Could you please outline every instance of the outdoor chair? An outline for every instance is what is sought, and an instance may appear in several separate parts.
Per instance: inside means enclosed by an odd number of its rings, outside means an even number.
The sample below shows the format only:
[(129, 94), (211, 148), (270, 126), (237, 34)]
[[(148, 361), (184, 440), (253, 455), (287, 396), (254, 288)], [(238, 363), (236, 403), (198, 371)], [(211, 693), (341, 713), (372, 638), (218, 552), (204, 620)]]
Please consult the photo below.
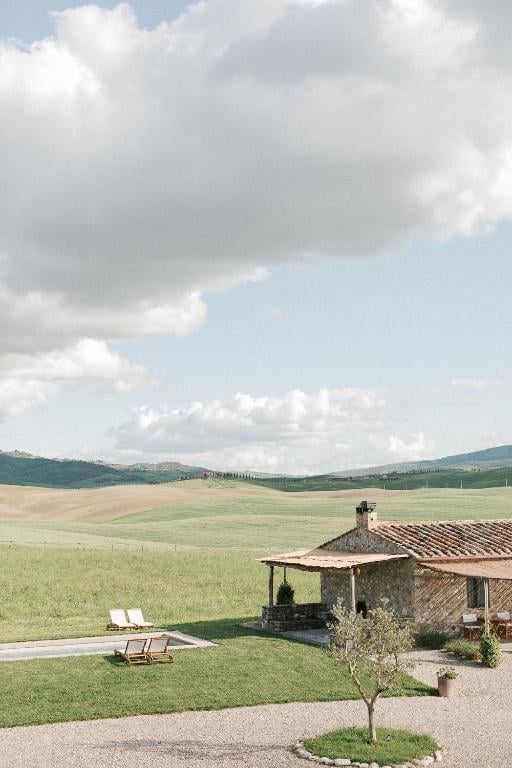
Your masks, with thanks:
[(107, 629), (116, 630), (130, 630), (137, 629), (137, 625), (134, 623), (128, 621), (126, 617), (124, 609), (113, 609), (109, 611), (111, 622), (107, 625)]
[(509, 611), (502, 611), (496, 613), (496, 617), (499, 621), (497, 628), (497, 631), (500, 637), (505, 640), (512, 639), (512, 626), (511, 615)]
[(146, 648), (146, 639), (132, 639), (127, 641), (124, 648), (119, 648), (115, 650), (115, 655), (122, 657), (125, 662), (129, 665), (136, 664), (151, 663)]
[(171, 639), (168, 637), (158, 637), (156, 638), (151, 638), (148, 643), (146, 650), (150, 663), (158, 661), (164, 661), (168, 660), (171, 664), (174, 660), (170, 651), (171, 643)]
[(150, 622), (145, 621), (141, 609), (128, 609), (127, 613), (129, 622), (135, 624), (139, 628), (153, 628), (154, 624)]
[(462, 624), (464, 633), (464, 637), (470, 640), (480, 639), (481, 634), (481, 626), (478, 622), (477, 614), (473, 613), (468, 614), (463, 614), (462, 619)]

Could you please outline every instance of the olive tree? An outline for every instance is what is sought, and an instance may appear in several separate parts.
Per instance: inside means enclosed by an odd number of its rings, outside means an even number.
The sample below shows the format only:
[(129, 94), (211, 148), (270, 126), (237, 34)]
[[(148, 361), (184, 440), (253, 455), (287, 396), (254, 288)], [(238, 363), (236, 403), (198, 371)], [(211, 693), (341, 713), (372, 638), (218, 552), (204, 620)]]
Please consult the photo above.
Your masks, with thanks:
[(333, 616), (331, 641), (329, 651), (333, 658), (345, 667), (368, 711), (368, 725), (370, 741), (374, 744), (377, 740), (374, 718), (375, 705), (378, 698), (383, 693), (397, 688), (403, 680), (404, 676), (415, 665), (401, 656), (412, 648), (412, 635), (409, 626), (400, 621), (393, 612), (385, 606), (370, 610), (366, 619), (359, 613), (345, 610), (340, 601), (331, 612)]

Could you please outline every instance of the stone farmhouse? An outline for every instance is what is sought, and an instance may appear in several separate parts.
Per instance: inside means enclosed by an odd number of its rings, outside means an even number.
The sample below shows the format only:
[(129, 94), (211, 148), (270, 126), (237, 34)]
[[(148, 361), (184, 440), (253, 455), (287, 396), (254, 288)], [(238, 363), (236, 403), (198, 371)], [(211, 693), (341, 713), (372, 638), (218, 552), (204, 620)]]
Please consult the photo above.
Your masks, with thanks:
[[(398, 616), (413, 621), (417, 627), (435, 627), (453, 629), (460, 627), (463, 614), (481, 611), (485, 613), (512, 610), (512, 520), (447, 521), (427, 522), (378, 522), (375, 502), (362, 501), (356, 509), (356, 527), (312, 550), (304, 550), (261, 559), (269, 568), (269, 602), (263, 609), (262, 622), (264, 627), (277, 631), (322, 627), (331, 609), (340, 598), (345, 607), (365, 613), (386, 600)], [(321, 603), (274, 605), (274, 568), (283, 568), (285, 581), (289, 568), (320, 573)]]

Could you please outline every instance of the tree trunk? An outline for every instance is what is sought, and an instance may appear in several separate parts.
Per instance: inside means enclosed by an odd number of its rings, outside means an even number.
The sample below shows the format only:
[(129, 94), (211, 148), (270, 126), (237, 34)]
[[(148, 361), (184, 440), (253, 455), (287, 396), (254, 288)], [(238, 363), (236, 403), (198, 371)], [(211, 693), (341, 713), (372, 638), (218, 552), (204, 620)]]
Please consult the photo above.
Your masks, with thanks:
[(367, 702), (368, 714), (368, 726), (370, 741), (372, 743), (376, 743), (377, 739), (376, 729), (374, 721), (374, 702)]

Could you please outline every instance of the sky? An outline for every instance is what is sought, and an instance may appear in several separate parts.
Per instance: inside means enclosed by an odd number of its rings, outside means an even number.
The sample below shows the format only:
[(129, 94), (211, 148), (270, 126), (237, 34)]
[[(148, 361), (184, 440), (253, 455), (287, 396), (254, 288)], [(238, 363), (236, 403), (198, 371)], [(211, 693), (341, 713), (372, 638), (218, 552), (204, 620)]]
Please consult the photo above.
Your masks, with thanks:
[(512, 9), (504, 0), (485, 5), (474, 0), (226, 0), (84, 5), (63, 0), (21, 0), (0, 10), (0, 448), (57, 457), (96, 458), (118, 462), (177, 460), (223, 470), (310, 473), (429, 458), (512, 442), (510, 338), (512, 202), (512, 58), (507, 37)]

